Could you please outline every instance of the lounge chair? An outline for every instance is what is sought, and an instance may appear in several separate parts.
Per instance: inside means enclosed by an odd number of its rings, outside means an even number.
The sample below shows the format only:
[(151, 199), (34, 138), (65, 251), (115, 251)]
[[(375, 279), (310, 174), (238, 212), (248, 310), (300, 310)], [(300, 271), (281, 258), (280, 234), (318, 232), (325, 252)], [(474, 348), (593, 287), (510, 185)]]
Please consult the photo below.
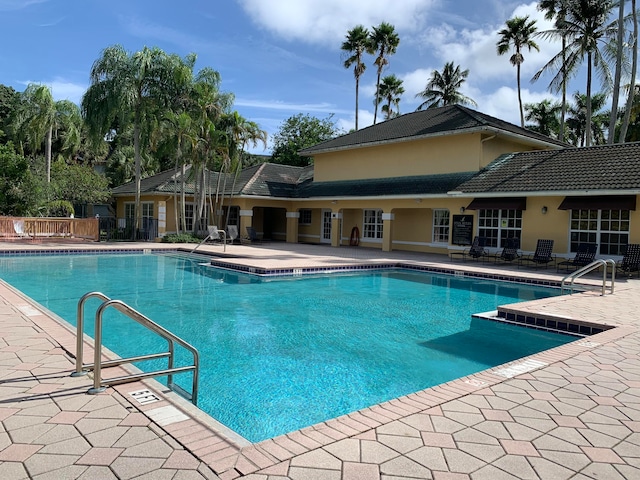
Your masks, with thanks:
[(567, 272), (572, 269), (576, 270), (585, 266), (593, 262), (597, 251), (597, 244), (593, 243), (580, 243), (573, 259), (557, 263), (557, 270), (559, 271), (563, 266)]
[(538, 239), (536, 249), (533, 255), (525, 256), (519, 258), (518, 263), (519, 266), (526, 266), (528, 265), (536, 267), (544, 265), (546, 269), (549, 263), (554, 262), (555, 258), (553, 254), (553, 250), (554, 240), (548, 239)]
[(450, 252), (450, 256), (453, 261), (455, 256), (460, 256), (463, 261), (468, 258), (476, 260), (487, 258), (488, 254), (485, 248), (486, 242), (486, 238), (477, 236), (476, 235), (470, 248), (463, 251)]
[(28, 233), (25, 230), (25, 225), (24, 220), (13, 220), (13, 227), (15, 234), (19, 237), (29, 237)]
[(616, 273), (623, 273), (629, 276), (634, 272), (638, 273), (639, 278), (640, 276), (640, 244), (628, 244), (624, 255), (622, 260), (616, 264)]
[(216, 226), (212, 226), (207, 226), (208, 234), (208, 239), (214, 242), (227, 243), (227, 236), (225, 230), (219, 230)]
[(229, 243), (234, 244), (238, 238), (239, 234), (238, 231), (238, 227), (235, 225), (228, 225), (227, 228), (227, 236), (229, 240)]
[(493, 255), (489, 255), (488, 258), (492, 258), (495, 262), (499, 261), (511, 262), (520, 258), (519, 247), (520, 242), (518, 237), (511, 237), (504, 240), (504, 246), (500, 254)]
[(262, 243), (262, 240), (258, 235), (254, 228), (252, 227), (247, 226), (246, 229), (248, 237), (248, 240), (252, 243)]

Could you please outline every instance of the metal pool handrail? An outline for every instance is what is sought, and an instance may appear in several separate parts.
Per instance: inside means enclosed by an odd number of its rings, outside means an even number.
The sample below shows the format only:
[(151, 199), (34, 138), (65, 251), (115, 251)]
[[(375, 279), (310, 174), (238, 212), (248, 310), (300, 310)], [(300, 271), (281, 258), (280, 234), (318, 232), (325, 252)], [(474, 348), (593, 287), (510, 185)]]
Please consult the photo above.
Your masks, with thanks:
[[(199, 353), (193, 346), (167, 330), (120, 300), (113, 300), (99, 292), (90, 292), (82, 297), (78, 304), (78, 329), (77, 334), (79, 339), (77, 345), (76, 371), (72, 375), (82, 375), (85, 370), (93, 370), (94, 374), (93, 388), (88, 390), (88, 394), (96, 394), (105, 390), (107, 386), (160, 376), (168, 376), (168, 387), (188, 397), (192, 402), (197, 405), (199, 368)], [(102, 361), (102, 334), (103, 312), (111, 306), (149, 330), (157, 334), (168, 342), (168, 351), (159, 353), (106, 361)], [(95, 297), (105, 300), (98, 308), (95, 315), (94, 352), (94, 364), (83, 364), (82, 360), (83, 310), (84, 303), (90, 297)], [(102, 368), (140, 361), (168, 357), (168, 369), (138, 373), (102, 380)], [(193, 358), (193, 365), (174, 367), (174, 342), (191, 352)], [(173, 383), (173, 374), (186, 371), (193, 371), (193, 382), (191, 395)]]
[(611, 259), (603, 260), (605, 259), (598, 259), (564, 277), (561, 284), (561, 294), (564, 293), (565, 286), (565, 282), (570, 279), (569, 294), (573, 294), (574, 281), (586, 274), (598, 268), (603, 267), (602, 292), (602, 296), (605, 296), (606, 292), (607, 270), (609, 264), (612, 264), (611, 283), (611, 294), (614, 294), (616, 262)]

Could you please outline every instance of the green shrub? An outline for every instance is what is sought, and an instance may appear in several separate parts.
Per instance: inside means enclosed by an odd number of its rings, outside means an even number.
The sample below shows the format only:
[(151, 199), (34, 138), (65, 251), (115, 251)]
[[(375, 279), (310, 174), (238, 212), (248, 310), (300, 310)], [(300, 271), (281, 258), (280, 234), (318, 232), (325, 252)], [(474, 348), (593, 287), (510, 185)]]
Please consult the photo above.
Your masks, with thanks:
[(167, 234), (163, 236), (161, 241), (164, 243), (200, 243), (201, 239), (196, 237), (189, 233), (181, 233), (179, 234)]

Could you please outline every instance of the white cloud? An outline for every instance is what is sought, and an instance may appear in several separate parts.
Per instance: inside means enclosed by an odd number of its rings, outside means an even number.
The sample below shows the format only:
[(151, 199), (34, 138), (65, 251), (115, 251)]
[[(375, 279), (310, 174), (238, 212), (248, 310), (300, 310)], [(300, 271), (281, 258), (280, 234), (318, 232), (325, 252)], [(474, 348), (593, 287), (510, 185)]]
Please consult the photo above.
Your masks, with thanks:
[[(474, 98), (478, 103), (479, 107), (478, 110), (489, 115), (499, 118), (512, 123), (516, 125), (520, 125), (520, 118), (517, 89), (509, 87), (503, 86), (495, 91), (483, 96)], [(522, 89), (521, 92), (523, 106), (528, 103), (537, 103), (546, 99), (559, 100), (547, 92), (533, 92), (527, 89)]]
[(291, 103), (275, 100), (260, 100), (242, 99), (236, 98), (234, 105), (242, 107), (260, 108), (262, 109), (283, 111), (300, 112), (313, 112), (333, 114), (339, 113), (343, 114), (348, 112), (339, 109), (333, 104), (328, 103), (308, 104), (307, 103), (301, 104)]
[(416, 30), (424, 21), (428, 10), (436, 4), (438, 0), (405, 0), (394, 2), (391, 9), (388, 0), (298, 0), (279, 0), (275, 2), (267, 2), (263, 0), (238, 0), (245, 11), (255, 23), (276, 34), (290, 40), (298, 40), (308, 43), (335, 46), (338, 40), (343, 39), (346, 31), (359, 23), (367, 26), (376, 25), (383, 21), (393, 24), (397, 30)]
[(35, 4), (45, 3), (49, 0), (0, 0), (0, 11), (7, 11), (18, 10), (23, 9)]
[[(442, 25), (429, 29), (422, 35), (423, 48), (429, 48), (444, 63), (451, 60), (465, 68), (470, 69), (469, 82), (483, 81), (511, 76), (515, 84), (515, 68), (509, 61), (510, 54), (498, 56), (496, 50), (496, 44), (499, 38), (498, 31), (505, 27), (503, 23), (483, 27), (479, 29), (464, 29), (457, 31), (449, 25)], [(522, 65), (521, 77), (528, 81), (535, 72), (559, 51), (559, 42), (554, 42), (538, 37), (534, 39), (540, 48), (540, 52), (533, 50), (523, 52), (525, 60)], [(538, 31), (544, 31), (552, 28), (552, 23), (544, 19), (544, 14), (537, 10), (537, 2), (518, 6), (509, 17), (520, 16), (528, 16), (532, 20), (536, 20)]]
[(17, 82), (26, 86), (33, 84), (45, 85), (49, 87), (55, 101), (64, 100), (69, 100), (79, 105), (80, 105), (82, 97), (87, 90), (88, 86), (84, 84), (80, 84), (71, 82), (59, 77), (55, 77), (52, 81), (38, 80), (40, 81), (30, 80)]

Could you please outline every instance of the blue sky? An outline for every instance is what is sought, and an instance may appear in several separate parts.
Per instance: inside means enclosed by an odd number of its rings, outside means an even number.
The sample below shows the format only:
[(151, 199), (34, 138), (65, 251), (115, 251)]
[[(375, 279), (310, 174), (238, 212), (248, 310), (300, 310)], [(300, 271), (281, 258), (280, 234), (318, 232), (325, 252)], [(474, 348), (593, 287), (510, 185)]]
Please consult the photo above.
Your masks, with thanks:
[[(370, 27), (386, 21), (395, 25), (401, 42), (384, 74), (395, 74), (404, 81), (405, 94), (400, 104), (401, 114), (413, 111), (420, 102), (415, 96), (425, 85), (433, 69), (441, 70), (445, 62), (452, 61), (471, 71), (463, 92), (475, 100), (480, 111), (517, 124), (519, 120), (515, 68), (508, 62), (509, 55), (498, 57), (494, 47), (504, 22), (515, 15), (529, 15), (537, 20), (541, 31), (552, 27), (536, 9), (536, 2), (497, 0), (109, 0), (0, 0), (0, 82), (22, 92), (30, 82), (50, 85), (56, 99), (69, 99), (78, 103), (89, 84), (89, 69), (105, 47), (119, 43), (132, 52), (151, 45), (182, 56), (192, 52), (198, 55), (196, 70), (208, 66), (219, 71), (222, 78), (222, 90), (235, 93), (235, 107), (244, 117), (257, 122), (271, 137), (285, 119), (300, 112), (322, 118), (331, 115), (345, 131), (354, 127), (355, 87), (352, 71), (344, 68), (340, 46), (348, 30), (359, 23)], [(522, 70), (524, 102), (535, 102), (553, 96), (546, 91), (548, 78), (531, 85), (529, 78), (559, 50), (559, 45), (539, 40), (541, 52), (526, 52)], [(368, 68), (360, 81), (360, 127), (372, 124), (376, 74), (372, 56), (367, 58)], [(583, 76), (578, 74), (568, 92), (585, 91)], [(255, 153), (270, 153), (260, 148)]]

